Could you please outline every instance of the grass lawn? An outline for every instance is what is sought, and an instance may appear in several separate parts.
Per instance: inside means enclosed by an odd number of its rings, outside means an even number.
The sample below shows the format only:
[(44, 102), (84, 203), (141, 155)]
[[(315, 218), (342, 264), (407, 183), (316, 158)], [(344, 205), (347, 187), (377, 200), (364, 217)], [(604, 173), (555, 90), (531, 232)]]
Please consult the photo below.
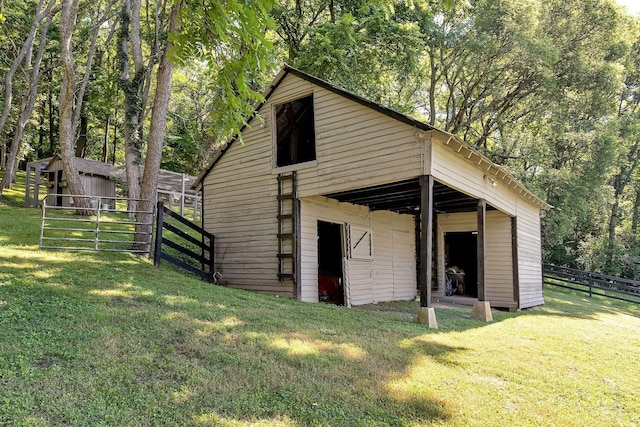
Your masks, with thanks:
[(467, 307), (436, 307), (440, 329), (434, 331), (411, 322), (416, 302), (388, 303), (353, 309), (286, 300), (215, 286), (182, 274), (165, 265), (156, 270), (149, 261), (127, 254), (38, 250), (40, 210), (21, 208), (17, 189), (0, 199), (0, 425), (80, 425), (309, 426), (537, 425), (640, 426), (640, 307), (545, 289), (546, 306), (518, 313), (495, 312), (493, 323), (472, 321)]

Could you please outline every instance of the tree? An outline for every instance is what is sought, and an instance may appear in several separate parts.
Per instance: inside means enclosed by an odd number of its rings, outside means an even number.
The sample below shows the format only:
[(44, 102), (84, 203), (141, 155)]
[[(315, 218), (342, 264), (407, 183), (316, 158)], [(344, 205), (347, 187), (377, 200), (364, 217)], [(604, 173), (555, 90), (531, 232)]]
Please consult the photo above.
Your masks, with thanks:
[(137, 217), (135, 245), (138, 249), (147, 249), (152, 226), (149, 219), (157, 193), (157, 177), (160, 166), (165, 133), (166, 113), (170, 95), (173, 69), (172, 60), (178, 63), (187, 58), (198, 58), (208, 64), (211, 75), (210, 85), (215, 88), (219, 95), (215, 110), (219, 126), (237, 134), (244, 119), (253, 112), (252, 105), (263, 97), (253, 83), (259, 74), (264, 72), (270, 67), (268, 45), (263, 31), (269, 23), (268, 14), (269, 0), (251, 0), (247, 1), (229, 0), (223, 5), (214, 2), (208, 3), (186, 0), (176, 0), (172, 6), (169, 20), (170, 28), (168, 40), (163, 49), (161, 65), (158, 69), (155, 94), (145, 161), (145, 168), (141, 187), (142, 207)]
[[(0, 184), (0, 195), (4, 188), (9, 188), (14, 179), (17, 167), (17, 158), (25, 127), (34, 107), (40, 78), (40, 67), (47, 39), (47, 32), (54, 14), (53, 7), (56, 1), (51, 0), (43, 10), (44, 1), (40, 0), (37, 6), (30, 30), (21, 47), (14, 59), (5, 77), (5, 84), (4, 104), (0, 120), (0, 136), (12, 110), (13, 100), (14, 76), (21, 66), (24, 71), (24, 79), (27, 87), (20, 98), (20, 113), (13, 134), (11, 148), (6, 161), (6, 171)], [(45, 22), (41, 29), (41, 36), (35, 62), (32, 65), (32, 51), (37, 31), (44, 19)], [(4, 151), (1, 155), (4, 157)]]

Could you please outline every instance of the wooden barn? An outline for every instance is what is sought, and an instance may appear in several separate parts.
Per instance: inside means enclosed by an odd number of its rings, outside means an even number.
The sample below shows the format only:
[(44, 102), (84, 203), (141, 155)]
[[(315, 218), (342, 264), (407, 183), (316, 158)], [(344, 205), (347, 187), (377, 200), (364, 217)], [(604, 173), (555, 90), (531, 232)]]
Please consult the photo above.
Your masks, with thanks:
[[(114, 178), (117, 169), (110, 164), (77, 157), (75, 161), (86, 195), (116, 198), (116, 182)], [(69, 193), (66, 178), (63, 169), (61, 157), (55, 154), (41, 172), (47, 177), (47, 195), (60, 195), (55, 198), (55, 203), (52, 202), (52, 196), (47, 199), (47, 204), (55, 204), (55, 206), (73, 206), (72, 198), (61, 196)], [(111, 201), (107, 203), (115, 203)]]
[(242, 129), (242, 138), (229, 141), (193, 185), (203, 193), (203, 227), (215, 235), (215, 265), (230, 286), (312, 302), (324, 301), (348, 305), (413, 299), (420, 293), (425, 306), (436, 300), (454, 299), (460, 302), (489, 301), (492, 306), (514, 310), (543, 304), (541, 264), (540, 210), (550, 207), (516, 180), (506, 169), (490, 161), (455, 136), (381, 106), (293, 68), (285, 67), (276, 77), (248, 125)]

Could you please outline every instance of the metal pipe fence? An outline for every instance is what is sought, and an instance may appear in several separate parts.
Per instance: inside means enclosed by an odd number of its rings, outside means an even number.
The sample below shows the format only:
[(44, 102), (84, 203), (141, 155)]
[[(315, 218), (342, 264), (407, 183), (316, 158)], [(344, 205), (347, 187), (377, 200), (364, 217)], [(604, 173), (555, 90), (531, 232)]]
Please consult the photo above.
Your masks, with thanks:
[[(41, 249), (74, 250), (85, 250), (115, 252), (148, 253), (152, 242), (155, 204), (151, 203), (144, 203), (152, 207), (150, 211), (146, 211), (128, 207), (133, 205), (139, 206), (148, 200), (115, 197), (83, 196), (63, 194), (50, 194), (43, 199), (42, 206), (42, 216), (39, 245)], [(89, 215), (79, 215), (80, 209), (73, 205), (73, 198), (88, 199), (89, 208), (81, 209)], [(142, 235), (144, 246), (148, 249), (137, 249), (134, 246), (135, 238)], [(136, 218), (139, 213), (149, 213), (151, 219), (147, 222), (138, 222)], [(143, 229), (150, 231), (139, 231)]]

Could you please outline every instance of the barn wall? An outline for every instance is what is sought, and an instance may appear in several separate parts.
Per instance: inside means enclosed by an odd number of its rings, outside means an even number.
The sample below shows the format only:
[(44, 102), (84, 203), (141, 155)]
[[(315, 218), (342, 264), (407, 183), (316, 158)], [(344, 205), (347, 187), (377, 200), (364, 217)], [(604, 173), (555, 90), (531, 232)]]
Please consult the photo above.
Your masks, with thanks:
[(415, 226), (414, 217), (407, 215), (402, 215), (386, 211), (374, 211), (371, 216), (374, 232), (373, 236), (374, 258), (374, 294), (376, 302), (385, 301), (410, 300), (417, 296), (416, 270)]
[(516, 206), (519, 196), (499, 181), (494, 188), (484, 177), (486, 173), (470, 162), (463, 159), (455, 152), (444, 145), (446, 135), (435, 131), (431, 133), (432, 139), (432, 158), (431, 173), (436, 180), (454, 189), (478, 199), (483, 198), (492, 206), (510, 215), (516, 215)]
[[(520, 245), (518, 251), (521, 276), (528, 284), (521, 288), (521, 296), (528, 304), (543, 300), (534, 289), (540, 282), (538, 210), (500, 182), (494, 187), (484, 178), (485, 172), (444, 145), (447, 135), (438, 131), (424, 132), (289, 73), (259, 111), (263, 121), (255, 120), (243, 133), (244, 144), (234, 143), (202, 182), (205, 197), (203, 221), (205, 228), (216, 235), (216, 256), (225, 279), (235, 286), (280, 295), (295, 297), (293, 286), (277, 280), (277, 174), (293, 170), (298, 170), (298, 197), (302, 199), (301, 299), (317, 302), (317, 220), (365, 225), (377, 229), (373, 234), (374, 251), (385, 254), (397, 254), (406, 239), (409, 249), (415, 245), (413, 219), (398, 220), (399, 229), (384, 227), (388, 214), (370, 214), (365, 207), (336, 208), (335, 202), (315, 196), (415, 178), (431, 172), (436, 180), (473, 197), (482, 198), (505, 214), (495, 223), (491, 223), (493, 212), (488, 213), (489, 236), (494, 231), (499, 244), (505, 238), (509, 216), (518, 215), (521, 204), (524, 213), (518, 222)], [(275, 168), (275, 149), (273, 137), (275, 106), (313, 93), (316, 133), (316, 161)], [(352, 304), (413, 297), (415, 293), (415, 272), (410, 285), (389, 285), (398, 275), (390, 275), (389, 258), (385, 255), (385, 265), (380, 257), (372, 261), (360, 260), (347, 263), (345, 270), (349, 275)], [(496, 254), (486, 254), (498, 273), (489, 272), (487, 280), (496, 282), (501, 290), (491, 297), (512, 305), (514, 296), (507, 297), (507, 286), (512, 292), (511, 254), (488, 240), (487, 244)], [(398, 269), (415, 270), (415, 264), (403, 265), (398, 261)], [(443, 284), (443, 268), (439, 266), (438, 279)], [(374, 227), (379, 219), (381, 227)], [(472, 225), (475, 230), (475, 212)], [(453, 227), (457, 220), (451, 219)]]
[[(512, 251), (511, 242), (511, 217), (499, 211), (486, 211), (486, 237), (485, 279), (486, 295), (492, 306), (515, 308), (515, 301), (513, 289)], [(476, 212), (466, 213), (444, 214), (438, 215), (438, 290), (435, 294), (440, 297), (444, 296), (445, 269), (444, 264), (444, 233), (449, 232), (462, 232), (477, 231), (477, 216)]]
[[(301, 300), (311, 302), (318, 302), (318, 282), (317, 221), (323, 221), (358, 227), (371, 228), (372, 238), (373, 256), (370, 260), (346, 258), (343, 262), (345, 290), (350, 306), (385, 301), (413, 299), (416, 295), (415, 240), (413, 235), (414, 227), (413, 217), (384, 211), (370, 212), (366, 207), (345, 203), (322, 197), (317, 196), (301, 199), (302, 222), (302, 240), (301, 244), (302, 266), (302, 279)], [(343, 234), (347, 231), (343, 227)]]
[[(81, 172), (80, 175), (80, 179), (86, 195), (91, 196), (116, 197), (116, 189), (115, 182), (107, 177), (99, 175), (86, 174)], [(58, 172), (63, 170), (62, 160), (58, 157), (50, 163), (47, 170), (56, 175), (57, 176)], [(62, 202), (65, 207), (73, 206), (72, 200), (68, 197), (63, 197)], [(48, 187), (48, 194), (56, 194), (56, 188)], [(71, 194), (67, 185), (62, 190), (62, 194)], [(66, 182), (66, 177), (63, 172), (62, 177), (62, 181)]]
[[(309, 302), (318, 302), (318, 241), (317, 224), (319, 220), (343, 225), (343, 234), (346, 232), (344, 225), (348, 224), (371, 228), (371, 220), (368, 208), (321, 197), (312, 197), (301, 199), (301, 232), (302, 236), (301, 247), (301, 300)], [(346, 298), (351, 305), (365, 304), (373, 301), (372, 260), (346, 260), (346, 249), (343, 244), (343, 272)]]
[(204, 200), (203, 205), (203, 220), (204, 228), (216, 236), (215, 249), (216, 268), (220, 268), (224, 279), (230, 286), (263, 292), (268, 294), (295, 297), (293, 287), (290, 282), (280, 282), (277, 277), (278, 272), (277, 243), (278, 224), (277, 219), (277, 183), (276, 176), (271, 174), (271, 141), (269, 132), (259, 126), (245, 130), (243, 135), (244, 145), (238, 143), (231, 146), (226, 153), (222, 161), (218, 163), (212, 173), (207, 176), (203, 183)]
[[(325, 89), (314, 85), (294, 75), (288, 75), (263, 109), (261, 114), (272, 127), (273, 106), (313, 93), (316, 131), (316, 161), (293, 167), (299, 170), (298, 188), (300, 197), (325, 194), (415, 178), (423, 173), (424, 155), (424, 144), (417, 140), (415, 128)], [(292, 166), (275, 169), (288, 171)]]
[(526, 308), (539, 305), (544, 304), (542, 285), (542, 272), (541, 233), (539, 212), (537, 208), (527, 203), (520, 203), (518, 206), (517, 232), (518, 252), (518, 268), (520, 288), (520, 308)]

